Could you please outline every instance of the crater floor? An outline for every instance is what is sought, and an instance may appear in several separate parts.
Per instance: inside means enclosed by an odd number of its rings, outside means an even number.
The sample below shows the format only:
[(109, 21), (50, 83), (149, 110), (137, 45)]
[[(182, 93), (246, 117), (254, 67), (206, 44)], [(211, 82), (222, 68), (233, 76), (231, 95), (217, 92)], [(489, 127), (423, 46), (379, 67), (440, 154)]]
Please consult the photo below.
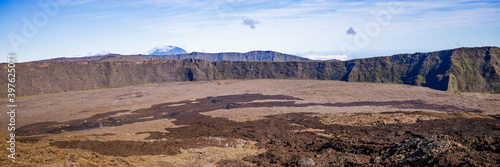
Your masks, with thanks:
[[(336, 81), (297, 80), (228, 80), (153, 84), (136, 86), (31, 96), (18, 98), (16, 160), (11, 160), (4, 156), (0, 157), (0, 165), (31, 166), (35, 165), (128, 166), (296, 166), (312, 161), (318, 166), (340, 166), (347, 165), (374, 166), (417, 165), (453, 165), (498, 166), (500, 161), (500, 112), (500, 95), (476, 93), (453, 94), (422, 87), (392, 84), (366, 83), (351, 83)], [(7, 147), (7, 130), (2, 128), (2, 147)], [(3, 155), (7, 155), (7, 150), (2, 150)]]

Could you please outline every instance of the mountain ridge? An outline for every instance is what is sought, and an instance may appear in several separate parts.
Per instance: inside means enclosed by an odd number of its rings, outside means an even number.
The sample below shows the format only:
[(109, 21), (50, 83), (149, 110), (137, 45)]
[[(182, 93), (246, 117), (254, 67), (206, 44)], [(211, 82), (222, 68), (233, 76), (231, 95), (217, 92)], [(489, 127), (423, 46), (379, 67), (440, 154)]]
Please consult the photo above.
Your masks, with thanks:
[(198, 52), (194, 52), (183, 54), (154, 55), (153, 54), (145, 55), (140, 54), (136, 55), (130, 55), (110, 54), (101, 56), (83, 57), (79, 57), (69, 58), (65, 57), (42, 60), (39, 61), (44, 62), (60, 62), (83, 61), (127, 61), (129, 60), (122, 57), (127, 57), (133, 59), (129, 61), (134, 61), (141, 58), (137, 58), (139, 57), (146, 58), (143, 60), (152, 60), (167, 59), (171, 60), (192, 59), (201, 59), (213, 62), (216, 61), (311, 61), (310, 59), (299, 57), (300, 56), (291, 55), (273, 51), (266, 51), (256, 50), (252, 51), (243, 53), (233, 52), (209, 53)]
[[(237, 79), (300, 79), (337, 80), (351, 82), (367, 82), (403, 84), (428, 87), (434, 89), (453, 92), (477, 92), (500, 93), (500, 47), (477, 47), (475, 48), (461, 48), (425, 53), (399, 54), (391, 56), (377, 57), (344, 61), (288, 61), (284, 62), (274, 61), (217, 61), (213, 62), (199, 59), (130, 61), (84, 61), (62, 62), (32, 62), (16, 64), (18, 90), (15, 91), (19, 95), (25, 95), (116, 87), (152, 83), (189, 81)], [(0, 79), (1, 90), (5, 91), (7, 80)], [(7, 68), (6, 64), (1, 64), (3, 69)], [(6, 75), (6, 70), (2, 70), (2, 75)]]

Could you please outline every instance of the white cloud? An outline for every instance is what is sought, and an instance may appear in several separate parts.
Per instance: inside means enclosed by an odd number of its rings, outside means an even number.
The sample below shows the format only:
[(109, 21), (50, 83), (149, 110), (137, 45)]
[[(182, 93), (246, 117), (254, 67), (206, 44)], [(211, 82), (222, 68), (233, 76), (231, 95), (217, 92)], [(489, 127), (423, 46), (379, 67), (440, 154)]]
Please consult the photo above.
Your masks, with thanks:
[(174, 46), (161, 45), (157, 45), (159, 46), (156, 46), (148, 51), (148, 53), (151, 53), (155, 51), (164, 52), (165, 52), (169, 51), (175, 48)]
[(342, 55), (330, 54), (312, 53), (307, 53), (301, 56), (304, 57), (314, 60), (332, 60), (332, 59), (344, 61), (349, 60), (347, 55)]
[(100, 50), (102, 51), (92, 52), (87, 53), (86, 57), (87, 56), (91, 56), (102, 55), (106, 55), (111, 53), (109, 52), (104, 50)]
[[(65, 46), (66, 50), (45, 50), (41, 55), (45, 56), (58, 55), (73, 55), (79, 53), (83, 55), (89, 51), (105, 48), (115, 53), (130, 54), (140, 53), (148, 50), (152, 46), (165, 43), (194, 51), (221, 52), (245, 52), (253, 50), (272, 50), (285, 53), (304, 53), (312, 50), (316, 53), (303, 54), (304, 57), (321, 60), (334, 59), (345, 60), (365, 56), (374, 56), (373, 52), (379, 50), (410, 49), (415, 51), (442, 47), (446, 43), (460, 42), (463, 46), (496, 45), (500, 24), (500, 5), (498, 1), (451, 0), (439, 1), (422, 0), (410, 1), (400, 1), (402, 11), (390, 16), (390, 24), (381, 27), (379, 35), (370, 38), (371, 42), (360, 54), (342, 54), (339, 43), (352, 41), (353, 37), (345, 35), (350, 26), (361, 27), (355, 31), (360, 34), (366, 32), (366, 24), (378, 21), (373, 14), (388, 9), (387, 5), (394, 0), (388, 2), (366, 1), (355, 2), (349, 1), (306, 0), (300, 1), (230, 0), (211, 0), (205, 1), (193, 0), (179, 1), (149, 0), (131, 1), (59, 0), (69, 2), (61, 8), (61, 13), (57, 20), (50, 23), (50, 29), (59, 30), (37, 37), (39, 42), (45, 36), (50, 37), (45, 44), (36, 46)], [(257, 19), (260, 23), (256, 29), (242, 28), (242, 18)], [(35, 55), (39, 55), (40, 50), (27, 47), (26, 50)], [(89, 43), (86, 47), (75, 48), (77, 43)], [(67, 40), (68, 35), (77, 40)], [(249, 21), (247, 26), (256, 25)], [(95, 42), (96, 38), (103, 39)]]

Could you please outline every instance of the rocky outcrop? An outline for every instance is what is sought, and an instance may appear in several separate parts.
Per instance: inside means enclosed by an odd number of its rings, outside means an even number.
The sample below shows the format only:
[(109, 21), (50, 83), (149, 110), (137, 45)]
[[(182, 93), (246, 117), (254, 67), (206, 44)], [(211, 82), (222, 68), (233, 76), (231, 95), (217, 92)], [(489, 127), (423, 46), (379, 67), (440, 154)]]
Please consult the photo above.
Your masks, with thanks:
[(383, 155), (385, 159), (389, 159), (395, 161), (405, 166), (422, 166), (429, 163), (431, 161), (436, 157), (452, 148), (461, 147), (464, 149), (466, 148), (460, 144), (449, 139), (447, 135), (440, 134), (442, 135), (434, 135), (426, 139), (414, 138), (406, 139), (392, 147)]
[[(353, 82), (366, 82), (393, 83), (423, 86), (439, 90), (457, 92), (481, 92), (500, 93), (500, 47), (482, 47), (480, 48), (464, 48), (426, 53), (403, 54), (384, 57), (378, 57), (345, 61), (282, 61), (278, 62), (266, 61), (211, 61), (196, 59), (136, 61), (103, 61), (49, 62), (37, 62), (21, 63), (16, 65), (16, 91), (17, 95), (26, 95), (103, 88), (116, 87), (149, 83), (210, 80), (233, 79), (302, 79), (339, 80)], [(1, 77), (0, 82), (0, 90), (5, 92), (7, 87), (6, 77)], [(1, 76), (7, 76), (7, 64), (2, 64)]]

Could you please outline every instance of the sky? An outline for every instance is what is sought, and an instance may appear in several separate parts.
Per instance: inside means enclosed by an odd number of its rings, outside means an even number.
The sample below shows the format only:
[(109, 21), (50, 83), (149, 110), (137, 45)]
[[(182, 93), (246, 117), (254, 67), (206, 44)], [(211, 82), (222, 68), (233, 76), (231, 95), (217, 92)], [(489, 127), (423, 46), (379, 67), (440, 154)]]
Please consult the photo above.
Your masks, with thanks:
[(60, 57), (79, 57), (102, 53), (135, 54), (146, 54), (148, 50), (157, 46), (166, 45), (178, 46), (189, 52), (246, 52), (256, 50), (270, 50), (315, 59), (338, 59), (342, 60), (380, 56), (386, 56), (401, 53), (428, 52), (463, 47), (500, 46), (500, 1), (456, 0), (375, 1), (367, 0), (346, 1), (310, 0), (274, 1), (262, 0), (122, 0), (1, 0), (0, 5), (0, 54), (6, 57), (0, 62), (6, 62), (8, 53), (16, 53), (18, 62), (25, 62)]

